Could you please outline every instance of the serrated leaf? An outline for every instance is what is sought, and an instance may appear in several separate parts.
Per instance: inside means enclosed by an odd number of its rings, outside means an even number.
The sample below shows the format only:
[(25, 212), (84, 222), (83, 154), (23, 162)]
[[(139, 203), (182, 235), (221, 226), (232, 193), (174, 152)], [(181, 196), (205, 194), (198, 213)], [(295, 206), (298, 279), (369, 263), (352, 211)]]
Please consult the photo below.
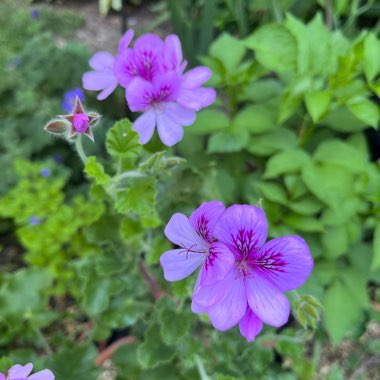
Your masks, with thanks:
[(365, 157), (359, 150), (352, 146), (340, 140), (335, 139), (331, 139), (325, 141), (319, 145), (314, 153), (313, 157), (315, 161), (329, 163), (341, 166), (355, 173), (365, 172), (367, 166), (367, 162)]
[(145, 333), (145, 337), (144, 341), (138, 348), (137, 354), (139, 362), (143, 368), (151, 368), (155, 367), (159, 364), (164, 363), (169, 361), (173, 358), (176, 353), (176, 347), (166, 345), (162, 340), (160, 333), (160, 329), (159, 324), (155, 323), (148, 328)]
[(302, 150), (298, 149), (290, 149), (283, 152), (278, 153), (269, 159), (267, 163), (266, 169), (263, 176), (265, 178), (273, 178), (285, 173), (291, 173), (298, 172), (310, 159), (309, 155)]
[(296, 66), (297, 44), (295, 39), (286, 27), (278, 24), (267, 24), (257, 30), (244, 41), (245, 46), (254, 50), (257, 60), (265, 67), (271, 70), (279, 71), (294, 70)]
[(326, 91), (319, 91), (321, 92), (307, 93), (305, 96), (305, 101), (307, 109), (314, 123), (319, 122), (321, 118), (325, 115), (328, 110), (331, 100), (331, 94)]
[(210, 55), (215, 58), (218, 58), (225, 68), (228, 73), (233, 73), (242, 59), (245, 53), (245, 48), (241, 41), (238, 40), (227, 33), (223, 33), (210, 47)]
[(232, 128), (236, 131), (247, 131), (253, 134), (261, 134), (273, 129), (276, 127), (276, 117), (274, 111), (262, 105), (252, 105), (247, 107), (246, 107), (239, 111), (233, 120), (232, 124)]
[(98, 162), (95, 156), (90, 156), (85, 166), (85, 172), (89, 177), (94, 179), (96, 184), (99, 185), (107, 185), (110, 181), (110, 177), (105, 173), (103, 165)]
[(141, 144), (139, 144), (139, 137), (137, 133), (131, 129), (131, 123), (128, 119), (124, 119), (115, 123), (113, 127), (108, 131), (106, 140), (106, 144), (107, 152), (112, 156), (116, 158), (132, 159), (136, 158), (139, 154), (141, 150)]
[(327, 330), (334, 344), (339, 343), (355, 324), (360, 314), (361, 307), (359, 303), (353, 298), (351, 293), (344, 283), (338, 280), (333, 283), (327, 290), (325, 294), (324, 304), (325, 308), (325, 322)]

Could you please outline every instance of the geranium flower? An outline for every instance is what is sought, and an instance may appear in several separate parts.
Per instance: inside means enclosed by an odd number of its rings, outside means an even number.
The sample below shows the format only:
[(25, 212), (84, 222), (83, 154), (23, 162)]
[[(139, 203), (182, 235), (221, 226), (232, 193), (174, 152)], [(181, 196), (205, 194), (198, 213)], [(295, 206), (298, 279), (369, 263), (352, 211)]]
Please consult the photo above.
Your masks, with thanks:
[[(103, 100), (106, 98), (116, 89), (118, 82), (114, 72), (114, 68), (115, 58), (110, 53), (103, 51), (97, 53), (89, 60), (90, 67), (95, 70), (93, 71), (85, 73), (82, 78), (83, 86), (86, 90), (97, 91), (101, 91), (97, 97), (98, 100)], [(133, 30), (128, 30), (121, 39), (119, 45), (119, 54), (126, 50), (133, 37), (134, 33)]]
[(215, 226), (220, 216), (224, 210), (224, 206), (221, 202), (215, 201), (204, 203), (190, 215), (189, 220), (184, 214), (178, 213), (174, 214), (165, 228), (165, 235), (171, 242), (182, 248), (170, 250), (161, 255), (160, 262), (164, 270), (164, 276), (167, 281), (178, 281), (188, 276), (200, 266), (199, 281), (201, 285), (208, 285), (222, 279), (234, 263), (234, 256), (224, 245), (214, 241), (213, 232)]
[(261, 208), (248, 205), (233, 205), (225, 210), (215, 226), (214, 236), (225, 248), (223, 252), (230, 251), (234, 256), (234, 264), (224, 278), (216, 283), (206, 286), (199, 284), (195, 290), (193, 300), (193, 312), (206, 311), (214, 327), (223, 331), (239, 324), (241, 334), (251, 342), (261, 330), (263, 322), (269, 325), (277, 327), (281, 326), (287, 322), (290, 311), (289, 301), (283, 293), (300, 287), (306, 280), (313, 270), (313, 260), (306, 242), (299, 236), (289, 236), (276, 238), (266, 243), (268, 226), (265, 214)]
[(152, 83), (141, 78), (135, 78), (127, 88), (126, 96), (130, 109), (133, 111), (145, 112), (137, 118), (133, 124), (132, 129), (140, 135), (140, 143), (145, 144), (150, 140), (156, 126), (160, 138), (165, 145), (170, 146), (175, 144), (183, 138), (183, 126), (187, 126), (193, 124), (196, 116), (195, 111), (179, 104), (176, 102), (180, 89), (181, 79), (174, 71), (169, 74), (163, 74), (155, 77)]
[(65, 115), (60, 115), (59, 119), (55, 119), (49, 122), (44, 128), (47, 131), (54, 134), (61, 134), (68, 131), (67, 138), (71, 139), (79, 134), (84, 134), (94, 142), (93, 132), (92, 134), (92, 128), (95, 124), (101, 117), (96, 113), (86, 113), (80, 100), (77, 96), (76, 98), (75, 104), (71, 114)]
[(55, 378), (54, 374), (50, 370), (46, 369), (38, 372), (32, 375), (29, 374), (32, 372), (33, 367), (33, 363), (29, 363), (24, 366), (17, 364), (12, 367), (8, 372), (8, 376), (6, 378), (4, 374), (0, 374), (0, 380), (54, 380)]

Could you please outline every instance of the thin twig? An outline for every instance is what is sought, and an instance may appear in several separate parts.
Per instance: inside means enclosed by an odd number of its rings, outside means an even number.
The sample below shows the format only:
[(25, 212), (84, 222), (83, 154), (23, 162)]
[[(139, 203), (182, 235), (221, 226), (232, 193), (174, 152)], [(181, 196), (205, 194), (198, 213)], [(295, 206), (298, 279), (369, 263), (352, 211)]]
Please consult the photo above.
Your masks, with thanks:
[(331, 22), (333, 21), (332, 16), (332, 1), (330, 0), (326, 0), (325, 3), (325, 23), (328, 29), (331, 30), (332, 28), (333, 23)]
[(131, 336), (124, 337), (114, 342), (102, 351), (100, 352), (95, 361), (96, 366), (101, 366), (106, 360), (111, 358), (113, 355), (121, 346), (134, 343), (137, 341), (136, 337), (131, 335)]
[(148, 283), (150, 287), (153, 298), (156, 300), (160, 299), (164, 294), (159, 288), (155, 279), (149, 271), (145, 264), (142, 262), (139, 263), (139, 268), (143, 276)]

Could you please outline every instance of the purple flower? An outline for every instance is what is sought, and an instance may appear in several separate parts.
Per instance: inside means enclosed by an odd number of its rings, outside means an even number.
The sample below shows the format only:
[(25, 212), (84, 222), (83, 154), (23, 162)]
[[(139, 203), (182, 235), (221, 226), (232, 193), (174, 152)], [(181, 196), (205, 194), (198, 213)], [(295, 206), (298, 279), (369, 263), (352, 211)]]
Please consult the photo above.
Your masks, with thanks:
[(181, 79), (174, 71), (169, 74), (163, 74), (154, 78), (153, 83), (140, 78), (135, 78), (129, 86), (126, 95), (129, 106), (132, 111), (145, 112), (135, 120), (132, 129), (140, 134), (140, 143), (145, 144), (150, 140), (156, 126), (160, 138), (165, 145), (170, 146), (175, 144), (183, 138), (183, 126), (192, 125), (196, 117), (195, 111), (177, 103), (175, 101), (180, 91)]
[(124, 36), (120, 44), (118, 53), (115, 58), (106, 52), (97, 53), (91, 60), (89, 65), (97, 71), (84, 74), (82, 83), (87, 90), (104, 90), (97, 98), (102, 100), (113, 91), (118, 83), (126, 89), (126, 98), (129, 108), (135, 112), (144, 112), (134, 123), (132, 129), (140, 134), (140, 143), (145, 144), (150, 140), (157, 126), (159, 136), (165, 145), (172, 146), (183, 138), (183, 126), (191, 125), (195, 121), (196, 111), (208, 106), (215, 101), (216, 93), (214, 89), (201, 87), (211, 76), (211, 70), (205, 67), (197, 67), (184, 74), (187, 62), (183, 61), (181, 44), (179, 38), (175, 35), (169, 35), (163, 42), (158, 36), (151, 34), (145, 34), (136, 40), (133, 47), (128, 47), (133, 36), (133, 31), (129, 30)]
[(54, 380), (55, 378), (54, 374), (50, 370), (46, 369), (38, 372), (32, 375), (29, 374), (32, 372), (33, 367), (33, 363), (29, 363), (24, 366), (18, 364), (14, 365), (10, 370), (9, 368), (7, 379), (4, 374), (0, 374), (0, 380)]
[(51, 174), (51, 170), (49, 168), (45, 168), (41, 170), (40, 171), (40, 175), (44, 177), (49, 177)]
[[(90, 66), (94, 71), (85, 73), (82, 78), (83, 86), (86, 90), (97, 91), (101, 91), (97, 97), (98, 100), (103, 100), (109, 96), (114, 91), (118, 84), (118, 81), (114, 72), (114, 68), (115, 58), (110, 53), (102, 51), (95, 54), (89, 62)], [(128, 48), (128, 46), (133, 37), (134, 33), (132, 30), (128, 30), (122, 38), (119, 44), (119, 53), (121, 53)]]
[(82, 102), (85, 100), (85, 96), (82, 89), (78, 88), (74, 88), (64, 93), (64, 98), (61, 104), (63, 110), (67, 112), (70, 112), (73, 108), (75, 104), (76, 97), (78, 97)]
[(194, 312), (207, 312), (214, 327), (223, 331), (229, 329), (238, 324), (241, 333), (248, 341), (252, 341), (261, 330), (263, 322), (269, 325), (277, 327), (281, 326), (287, 322), (290, 311), (289, 301), (283, 293), (297, 288), (303, 284), (311, 273), (313, 268), (313, 260), (306, 242), (298, 236), (290, 236), (277, 238), (265, 243), (267, 236), (268, 227), (266, 217), (262, 209), (248, 205), (233, 205), (225, 210), (214, 229), (214, 237), (225, 247), (223, 252), (228, 251), (234, 255), (235, 260), (234, 264), (223, 279), (211, 285), (205, 286), (198, 282), (195, 288), (192, 307)]
[(31, 216), (29, 220), (29, 224), (32, 225), (37, 225), (41, 223), (41, 218), (40, 218), (36, 216)]
[(167, 281), (178, 281), (188, 276), (200, 266), (199, 281), (201, 285), (209, 285), (219, 280), (223, 279), (226, 274), (234, 263), (234, 256), (224, 245), (214, 241), (213, 236), (214, 228), (220, 216), (224, 210), (224, 206), (221, 202), (215, 201), (204, 203), (192, 213), (189, 219), (183, 214), (178, 213), (173, 215), (165, 229), (165, 234), (170, 241), (181, 248), (170, 250), (164, 253), (160, 258), (160, 262), (164, 270), (164, 276)]
[(30, 12), (32, 19), (36, 20), (39, 19), (39, 10), (37, 8), (33, 7), (32, 7)]

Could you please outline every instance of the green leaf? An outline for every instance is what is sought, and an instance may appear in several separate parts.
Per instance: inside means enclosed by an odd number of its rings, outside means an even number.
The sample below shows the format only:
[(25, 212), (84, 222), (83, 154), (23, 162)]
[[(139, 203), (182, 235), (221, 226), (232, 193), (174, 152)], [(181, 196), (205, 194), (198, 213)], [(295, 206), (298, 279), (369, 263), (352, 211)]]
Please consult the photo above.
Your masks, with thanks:
[(259, 182), (255, 183), (255, 185), (256, 186), (260, 193), (264, 198), (276, 203), (283, 204), (285, 205), (287, 202), (287, 196), (285, 191), (281, 185), (273, 182)]
[(296, 66), (297, 44), (295, 39), (285, 26), (277, 24), (267, 24), (260, 28), (245, 40), (244, 43), (247, 47), (254, 50), (258, 61), (265, 67), (271, 70), (279, 71), (294, 70)]
[(336, 227), (329, 227), (321, 236), (321, 240), (324, 250), (324, 254), (327, 258), (331, 259), (335, 259), (343, 254), (347, 251), (349, 245), (347, 231), (344, 226), (340, 226)]
[(376, 77), (380, 70), (380, 42), (374, 33), (369, 33), (366, 37), (364, 41), (364, 49), (363, 66), (365, 75), (368, 82), (370, 82)]
[(110, 296), (109, 292), (113, 282), (110, 281), (110, 277), (106, 277), (98, 281), (89, 280), (85, 288), (84, 295), (84, 299), (82, 303), (83, 308), (88, 315), (93, 316), (98, 314), (106, 310), (109, 304)]
[(377, 221), (374, 232), (373, 245), (373, 255), (371, 267), (371, 271), (379, 270), (380, 266), (380, 221)]
[(248, 141), (248, 133), (244, 133), (242, 132), (238, 133), (222, 132), (218, 132), (220, 133), (213, 134), (210, 138), (208, 142), (208, 146), (207, 151), (210, 153), (227, 153), (240, 151), (244, 148)]
[(314, 197), (310, 196), (308, 196), (296, 201), (290, 201), (287, 203), (287, 207), (298, 214), (307, 216), (316, 214), (318, 212), (322, 209), (323, 205), (321, 202)]
[(351, 293), (345, 284), (338, 280), (333, 283), (327, 290), (325, 294), (324, 304), (325, 310), (325, 322), (327, 330), (334, 344), (336, 344), (340, 342), (350, 329), (352, 329), (359, 317), (361, 309), (360, 304), (353, 298)]
[(290, 149), (279, 153), (270, 158), (267, 163), (263, 178), (273, 178), (285, 173), (291, 173), (298, 172), (308, 161), (309, 163), (310, 157), (303, 150), (297, 149)]
[(313, 157), (316, 162), (323, 162), (341, 166), (354, 173), (360, 173), (366, 171), (367, 165), (366, 157), (356, 148), (340, 140), (336, 139), (331, 139), (325, 141), (319, 145), (314, 153)]
[(305, 101), (307, 109), (314, 123), (317, 123), (325, 114), (328, 110), (331, 100), (331, 94), (326, 91), (319, 91), (321, 92), (307, 93), (305, 96)]
[(322, 232), (324, 231), (324, 227), (321, 221), (317, 219), (314, 217), (298, 215), (292, 214), (294, 215), (289, 215), (285, 217), (284, 218), (283, 220), (285, 224), (295, 228), (300, 231), (305, 232)]
[(230, 122), (228, 118), (224, 112), (214, 109), (205, 109), (197, 113), (197, 117), (195, 122), (190, 128), (186, 128), (186, 132), (189, 134), (198, 135), (203, 135), (225, 129), (229, 127)]
[(167, 297), (163, 297), (157, 302), (156, 307), (158, 311), (159, 318), (159, 322), (161, 327), (161, 335), (165, 344), (174, 344), (180, 341), (182, 338), (189, 337), (191, 323), (194, 319), (191, 313), (185, 312), (177, 311), (174, 303)]
[(379, 110), (377, 105), (373, 102), (366, 99), (362, 99), (351, 103), (347, 105), (349, 109), (358, 119), (375, 128), (377, 127), (379, 120)]
[(238, 112), (234, 119), (233, 118), (232, 126), (235, 131), (248, 131), (253, 134), (259, 134), (264, 133), (275, 128), (276, 126), (276, 121), (275, 112), (267, 107), (260, 105), (251, 105)]
[(241, 41), (238, 40), (227, 33), (223, 33), (210, 47), (210, 55), (215, 58), (218, 58), (226, 69), (227, 73), (234, 73), (237, 66), (241, 61), (245, 54), (245, 48)]
[(362, 121), (358, 118), (353, 115), (346, 107), (339, 107), (334, 110), (330, 111), (322, 121), (322, 125), (323, 124), (338, 132), (357, 132), (367, 128), (366, 123)]
[(85, 166), (85, 173), (91, 178), (95, 179), (95, 183), (98, 185), (106, 185), (110, 182), (110, 178), (104, 171), (103, 165), (98, 162), (95, 156), (90, 156)]
[(106, 141), (106, 147), (108, 152), (112, 157), (119, 158), (127, 158), (132, 159), (136, 158), (139, 154), (141, 150), (141, 146), (139, 143), (139, 137), (137, 133), (131, 129), (131, 123), (128, 119), (124, 119), (115, 123), (113, 127), (108, 131)]
[(333, 208), (337, 209), (345, 199), (349, 198), (353, 194), (354, 180), (352, 174), (344, 168), (335, 165), (325, 164), (319, 164), (309, 163), (302, 169), (302, 178), (305, 184), (314, 195), (323, 202)]
[(246, 148), (249, 152), (255, 155), (262, 156), (269, 156), (279, 151), (283, 151), (291, 149), (296, 147), (297, 143), (297, 138), (294, 132), (288, 129), (284, 128), (276, 128), (276, 129), (265, 134), (252, 137), (248, 144)]
[(59, 380), (76, 379), (80, 380), (91, 379), (96, 379), (98, 376), (100, 371), (95, 365), (95, 360), (97, 356), (97, 350), (91, 345), (75, 345), (77, 346), (63, 348), (56, 354), (48, 360), (47, 367), (55, 374), (55, 380)]
[(143, 368), (152, 368), (156, 366), (161, 363), (164, 363), (169, 361), (173, 358), (176, 353), (176, 347), (166, 345), (162, 340), (160, 333), (160, 326), (156, 323), (148, 328), (145, 333), (145, 337), (144, 341), (138, 348), (137, 356), (140, 363)]

